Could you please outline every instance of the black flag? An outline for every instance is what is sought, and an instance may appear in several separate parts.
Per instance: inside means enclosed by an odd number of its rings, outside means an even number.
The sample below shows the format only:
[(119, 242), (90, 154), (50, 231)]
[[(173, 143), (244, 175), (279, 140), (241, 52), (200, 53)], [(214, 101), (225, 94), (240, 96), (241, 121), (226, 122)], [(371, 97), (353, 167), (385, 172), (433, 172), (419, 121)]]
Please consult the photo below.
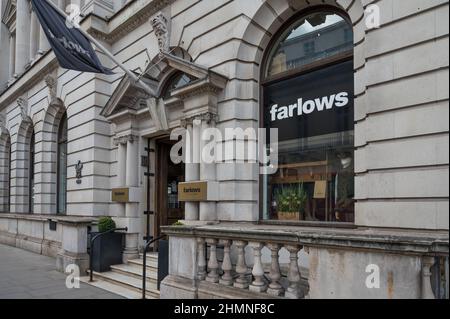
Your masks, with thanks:
[(69, 28), (66, 24), (66, 18), (58, 12), (45, 0), (32, 0), (32, 5), (49, 42), (61, 67), (68, 69), (85, 72), (112, 74), (113, 72), (101, 64), (88, 39), (82, 34), (80, 30), (74, 27)]

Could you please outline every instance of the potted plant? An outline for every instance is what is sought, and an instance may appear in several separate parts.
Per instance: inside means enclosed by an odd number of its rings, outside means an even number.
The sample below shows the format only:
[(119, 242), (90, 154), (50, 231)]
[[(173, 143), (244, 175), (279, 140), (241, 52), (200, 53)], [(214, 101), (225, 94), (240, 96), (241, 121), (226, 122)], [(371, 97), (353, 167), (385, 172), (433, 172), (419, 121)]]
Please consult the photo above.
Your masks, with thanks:
[(98, 222), (98, 232), (91, 232), (91, 239), (98, 234), (103, 233), (102, 235), (96, 238), (92, 247), (89, 248), (93, 250), (92, 259), (93, 257), (92, 266), (92, 270), (99, 272), (109, 271), (111, 265), (120, 264), (122, 263), (123, 238), (123, 233), (111, 231), (117, 227), (114, 221), (111, 217), (101, 217)]
[(277, 207), (277, 214), (279, 220), (300, 220), (300, 215), (304, 213), (305, 204), (307, 200), (307, 194), (304, 189), (303, 184), (300, 184), (296, 186), (282, 186), (276, 191), (275, 195), (275, 199)]

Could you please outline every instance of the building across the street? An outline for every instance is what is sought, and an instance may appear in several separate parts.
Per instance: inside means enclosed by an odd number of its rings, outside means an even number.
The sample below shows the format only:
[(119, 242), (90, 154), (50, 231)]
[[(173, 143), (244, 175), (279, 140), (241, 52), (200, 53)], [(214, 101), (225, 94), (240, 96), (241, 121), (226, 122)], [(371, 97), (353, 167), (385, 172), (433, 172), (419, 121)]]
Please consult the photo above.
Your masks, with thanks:
[[(99, 217), (111, 215), (118, 228), (124, 228), (122, 264), (112, 266), (110, 271), (95, 274), (98, 286), (102, 280), (137, 293), (142, 272), (142, 252), (148, 240), (166, 235), (165, 240), (153, 242), (149, 256), (148, 293), (156, 298), (448, 298), (449, 206), (449, 6), (448, 0), (128, 0), (54, 1), (61, 9), (81, 8), (81, 27), (103, 44), (113, 55), (157, 93), (150, 95), (96, 48), (102, 64), (114, 70), (112, 75), (73, 71), (60, 67), (29, 0), (0, 0), (0, 242), (56, 258), (55, 267), (61, 271), (76, 263), (84, 275), (89, 267), (89, 234)], [(157, 253), (168, 256), (168, 275), (158, 280)]]

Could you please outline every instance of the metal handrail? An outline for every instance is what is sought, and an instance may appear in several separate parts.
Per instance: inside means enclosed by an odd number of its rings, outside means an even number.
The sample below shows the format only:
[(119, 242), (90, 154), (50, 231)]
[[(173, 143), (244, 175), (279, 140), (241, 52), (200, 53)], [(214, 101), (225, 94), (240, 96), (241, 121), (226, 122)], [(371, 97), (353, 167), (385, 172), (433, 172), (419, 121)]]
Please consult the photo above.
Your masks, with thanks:
[(127, 232), (128, 230), (128, 228), (126, 227), (124, 228), (116, 228), (97, 234), (90, 239), (89, 261), (89, 265), (90, 277), (89, 282), (93, 282), (93, 245), (95, 240), (100, 237), (106, 234), (111, 233), (117, 231), (123, 231)]
[(144, 247), (143, 254), (143, 267), (142, 278), (143, 276), (142, 283), (142, 299), (145, 299), (146, 297), (146, 259), (147, 251), (149, 247), (152, 243), (156, 242), (166, 237), (166, 235), (162, 235), (160, 236), (149, 241), (148, 241)]

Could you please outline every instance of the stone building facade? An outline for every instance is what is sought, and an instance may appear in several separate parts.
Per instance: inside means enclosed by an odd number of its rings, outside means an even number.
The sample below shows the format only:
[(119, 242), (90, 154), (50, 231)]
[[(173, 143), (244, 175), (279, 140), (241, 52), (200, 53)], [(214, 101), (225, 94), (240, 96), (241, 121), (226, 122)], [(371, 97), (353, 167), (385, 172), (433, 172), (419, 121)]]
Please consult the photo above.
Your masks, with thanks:
[[(448, 115), (448, 0), (140, 0), (71, 1), (82, 9), (82, 27), (103, 43), (114, 55), (157, 93), (150, 96), (99, 52), (102, 63), (116, 71), (112, 76), (61, 69), (27, 0), (2, 0), (0, 9), (0, 242), (56, 257), (59, 269), (72, 262), (86, 267), (87, 228), (98, 216), (113, 216), (118, 226), (127, 226), (123, 261), (138, 257), (148, 228), (144, 212), (152, 211), (149, 231), (152, 236), (168, 234), (170, 246), (169, 275), (161, 285), (162, 298), (258, 297), (317, 298), (436, 298), (448, 263), (449, 208), (448, 203), (449, 126)], [(225, 136), (225, 128), (258, 129), (276, 125), (284, 135), (283, 124), (271, 124), (269, 99), (278, 99), (276, 93), (309, 81), (321, 85), (303, 89), (319, 98), (345, 93), (352, 108), (339, 118), (319, 119), (305, 135), (286, 138), (280, 145), (280, 171), (270, 178), (260, 174), (258, 163), (238, 162), (235, 154), (208, 164), (189, 163), (176, 165), (170, 161), (170, 131), (183, 127), (196, 142), (188, 151), (195, 155), (201, 153), (201, 135), (207, 128), (217, 128), (224, 136), (215, 142), (225, 149), (243, 144), (247, 149), (257, 142), (250, 136)], [(277, 189), (300, 183), (304, 216), (292, 221), (281, 220)], [(204, 182), (211, 198), (181, 202), (177, 198), (181, 183)], [(352, 194), (346, 193), (347, 204), (337, 205), (343, 173), (332, 169), (330, 162), (343, 163), (350, 158)], [(380, 275), (380, 288), (367, 288), (366, 281), (374, 264)], [(113, 201), (112, 192), (126, 189), (129, 195), (126, 201)], [(312, 133), (324, 126), (330, 127), (337, 125), (332, 131)], [(334, 93), (327, 90), (332, 85), (345, 85)], [(301, 109), (299, 100), (288, 112)], [(370, 23), (377, 20), (378, 12), (380, 25), (373, 27)], [(70, 1), (57, 1), (64, 9)], [(182, 225), (170, 226), (179, 219)], [(285, 120), (279, 113), (274, 119)]]

